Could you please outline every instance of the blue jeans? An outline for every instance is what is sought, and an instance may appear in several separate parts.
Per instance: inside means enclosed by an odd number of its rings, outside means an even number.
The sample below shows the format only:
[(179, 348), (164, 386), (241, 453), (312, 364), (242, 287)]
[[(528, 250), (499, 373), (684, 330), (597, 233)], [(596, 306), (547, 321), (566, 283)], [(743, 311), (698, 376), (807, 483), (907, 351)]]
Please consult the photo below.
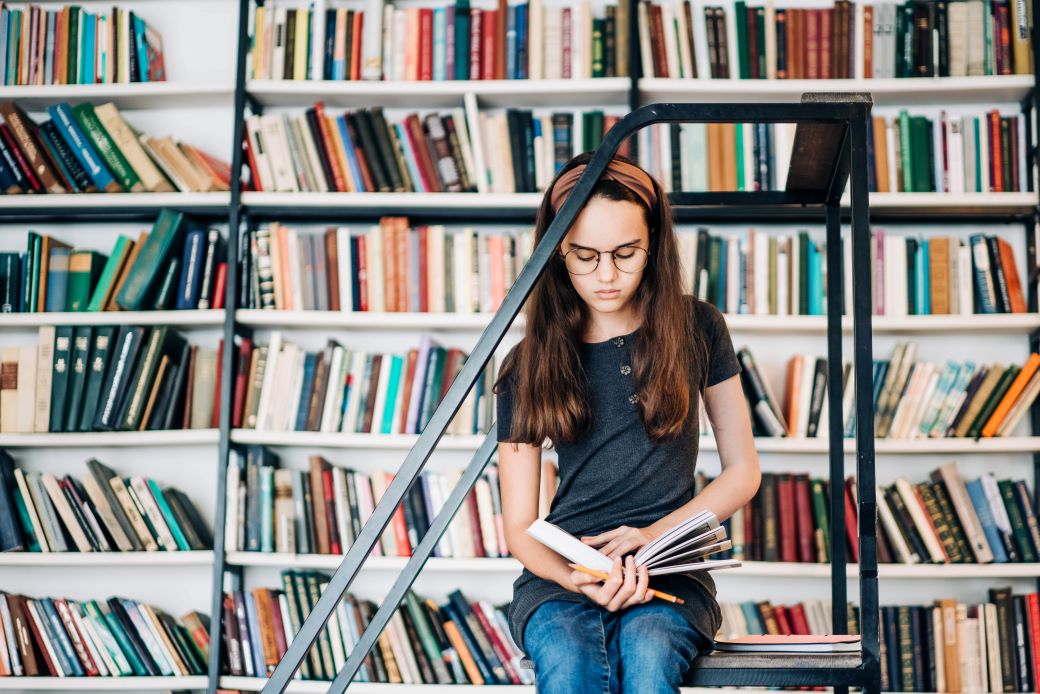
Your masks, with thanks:
[(534, 664), (538, 694), (630, 694), (675, 694), (695, 657), (712, 646), (674, 607), (658, 601), (632, 606), (618, 612), (611, 612), (590, 602), (578, 603), (560, 600), (549, 600), (537, 608), (528, 621), (524, 633), (524, 650)]

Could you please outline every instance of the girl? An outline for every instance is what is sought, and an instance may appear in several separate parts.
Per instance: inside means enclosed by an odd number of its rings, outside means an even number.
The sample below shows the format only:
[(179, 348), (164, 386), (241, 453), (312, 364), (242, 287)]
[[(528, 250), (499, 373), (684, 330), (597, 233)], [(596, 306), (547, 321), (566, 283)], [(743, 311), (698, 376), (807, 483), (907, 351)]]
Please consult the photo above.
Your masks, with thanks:
[[(760, 473), (737, 361), (724, 319), (715, 307), (683, 295), (679, 254), (669, 204), (659, 184), (630, 160), (615, 156), (528, 298), (526, 336), (506, 357), (496, 385), (500, 475), (506, 540), (512, 553), (526, 567), (516, 582), (508, 619), (512, 636), (533, 662), (540, 694), (676, 692), (695, 656), (711, 650), (722, 619), (712, 578), (705, 572), (654, 577), (653, 587), (684, 598), (683, 606), (649, 598), (647, 568), (635, 569), (632, 555), (645, 544), (685, 518), (709, 509), (722, 521), (749, 501), (759, 486)], [(574, 570), (567, 561), (523, 532), (537, 517), (542, 443), (548, 441), (557, 452), (560, 483), (546, 518), (614, 559), (611, 578), (605, 582)], [(568, 161), (546, 192), (536, 220), (535, 240), (539, 242), (591, 158), (588, 152)], [(722, 472), (693, 498), (698, 444), (698, 395), (703, 397), (718, 446)]]

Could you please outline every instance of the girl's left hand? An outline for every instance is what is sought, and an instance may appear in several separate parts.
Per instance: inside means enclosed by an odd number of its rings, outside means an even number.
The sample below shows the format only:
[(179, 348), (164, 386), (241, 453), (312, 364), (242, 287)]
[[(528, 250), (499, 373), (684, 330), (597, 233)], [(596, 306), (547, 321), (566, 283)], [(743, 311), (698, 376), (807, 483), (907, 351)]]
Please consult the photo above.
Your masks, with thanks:
[(615, 529), (593, 536), (585, 536), (581, 537), (582, 542), (594, 547), (598, 547), (600, 551), (612, 559), (638, 550), (657, 536), (647, 528), (636, 528), (628, 526), (621, 526)]

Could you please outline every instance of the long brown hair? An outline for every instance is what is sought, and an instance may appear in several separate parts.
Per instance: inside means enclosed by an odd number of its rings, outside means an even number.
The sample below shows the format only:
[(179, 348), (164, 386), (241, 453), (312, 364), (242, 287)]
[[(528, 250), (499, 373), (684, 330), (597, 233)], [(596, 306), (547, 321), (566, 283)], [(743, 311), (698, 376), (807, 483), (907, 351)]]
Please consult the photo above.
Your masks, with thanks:
[[(690, 397), (690, 374), (700, 372), (707, 357), (700, 340), (694, 339), (689, 297), (683, 295), (678, 244), (668, 201), (659, 183), (651, 177), (658, 203), (650, 210), (633, 191), (616, 181), (600, 179), (589, 197), (632, 202), (642, 207), (649, 232), (649, 260), (633, 299), (636, 315), (643, 318), (632, 356), (632, 374), (639, 398), (637, 407), (649, 438), (658, 443), (678, 436), (696, 400)], [(547, 438), (553, 443), (578, 441), (591, 427), (587, 379), (580, 358), (589, 309), (572, 284), (561, 256), (555, 252), (542, 276), (537, 280), (525, 305), (526, 323), (525, 336), (503, 365), (493, 392), (500, 393), (514, 373), (513, 414), (510, 440), (540, 446)], [(543, 197), (535, 224), (534, 242), (540, 242), (555, 216), (550, 201), (551, 185)], [(590, 161), (590, 151), (572, 158), (554, 178), (553, 185), (565, 171)], [(614, 158), (635, 164), (625, 157)]]

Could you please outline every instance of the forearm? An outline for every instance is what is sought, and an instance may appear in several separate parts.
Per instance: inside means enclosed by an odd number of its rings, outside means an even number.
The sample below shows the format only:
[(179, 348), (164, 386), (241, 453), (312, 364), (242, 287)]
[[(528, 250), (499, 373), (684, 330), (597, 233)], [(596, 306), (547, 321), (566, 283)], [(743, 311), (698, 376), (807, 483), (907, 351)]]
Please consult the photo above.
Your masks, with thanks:
[(760, 477), (757, 459), (753, 465), (736, 465), (724, 468), (722, 472), (698, 494), (688, 502), (649, 526), (651, 533), (656, 537), (688, 518), (705, 510), (713, 512), (720, 522), (727, 519), (736, 511), (744, 506), (754, 495), (759, 487)]
[(511, 554), (517, 559), (530, 571), (541, 578), (555, 582), (572, 592), (580, 592), (577, 587), (570, 579), (572, 569), (567, 565), (567, 561), (555, 552), (539, 542), (527, 536), (522, 532), (507, 535), (507, 542)]

